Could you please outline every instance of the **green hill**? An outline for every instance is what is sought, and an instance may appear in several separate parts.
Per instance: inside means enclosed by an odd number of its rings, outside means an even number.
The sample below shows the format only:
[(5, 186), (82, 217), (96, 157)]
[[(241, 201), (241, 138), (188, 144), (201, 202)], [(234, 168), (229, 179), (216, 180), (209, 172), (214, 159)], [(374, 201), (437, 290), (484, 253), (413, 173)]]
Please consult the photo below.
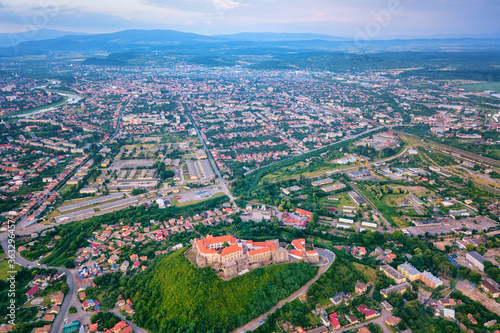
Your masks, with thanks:
[(210, 267), (199, 269), (184, 257), (184, 250), (157, 259), (148, 270), (128, 280), (126, 294), (134, 303), (134, 322), (153, 332), (209, 332), (218, 333), (229, 332), (255, 318), (269, 309), (279, 301), (285, 298), (315, 276), (318, 268), (305, 263), (282, 264), (256, 269), (246, 274), (234, 278), (229, 281), (224, 281), (217, 277)]

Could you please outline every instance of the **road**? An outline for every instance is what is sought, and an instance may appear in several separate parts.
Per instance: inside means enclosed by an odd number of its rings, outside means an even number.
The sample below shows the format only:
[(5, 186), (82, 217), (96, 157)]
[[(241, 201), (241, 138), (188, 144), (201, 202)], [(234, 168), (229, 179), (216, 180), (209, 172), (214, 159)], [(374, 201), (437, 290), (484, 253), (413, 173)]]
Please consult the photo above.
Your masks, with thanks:
[(244, 331), (252, 331), (259, 327), (265, 320), (268, 314), (274, 313), (278, 309), (279, 309), (287, 303), (293, 301), (306, 291), (313, 283), (317, 281), (322, 274), (327, 271), (335, 259), (335, 255), (332, 251), (316, 248), (314, 249), (324, 258), (329, 262), (325, 265), (320, 267), (315, 277), (298, 290), (290, 295), (290, 296), (281, 301), (265, 313), (241, 327), (236, 329), (231, 333), (238, 333)]
[(114, 139), (119, 132), (120, 125), (122, 117), (123, 112), (125, 109), (130, 103), (133, 97), (133, 95), (132, 94), (122, 106), (120, 109), (119, 114), (117, 119), (117, 123), (115, 131), (109, 138), (108, 140), (110, 140)]
[[(69, 287), (69, 291), (65, 296), (64, 300), (60, 307), (60, 309), (53, 323), (50, 332), (55, 333), (62, 332), (63, 325), (64, 319), (67, 315), (73, 296), (74, 298), (76, 293), (75, 286), (75, 278), (73, 273), (69, 270), (64, 268), (58, 267), (44, 266), (44, 268), (51, 269), (55, 269), (59, 272), (64, 272), (66, 275), (66, 281)], [(36, 262), (32, 262), (25, 259), (16, 252), (15, 257), (15, 262), (20, 265), (24, 267), (28, 267), (29, 266), (34, 267), (38, 266)], [(0, 241), (3, 249), (5, 253), (8, 253), (8, 244), (7, 239), (8, 233), (0, 234)]]
[(231, 202), (234, 202), (234, 198), (228, 188), (226, 182), (221, 175), (220, 171), (215, 162), (209, 150), (206, 145), (206, 143), (201, 134), (189, 110), (186, 105), (182, 104), (190, 120), (191, 121), (204, 148), (209, 160), (219, 179), (219, 184), (222, 188), (225, 194), (229, 197)]

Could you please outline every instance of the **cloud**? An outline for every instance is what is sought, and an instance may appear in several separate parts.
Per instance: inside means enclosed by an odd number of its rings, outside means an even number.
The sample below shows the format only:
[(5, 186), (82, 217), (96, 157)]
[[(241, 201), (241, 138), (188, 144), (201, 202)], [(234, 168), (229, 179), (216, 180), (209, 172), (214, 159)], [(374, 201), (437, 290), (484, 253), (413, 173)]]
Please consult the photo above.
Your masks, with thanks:
[(206, 0), (210, 3), (217, 9), (220, 10), (230, 10), (235, 9), (241, 6), (243, 4), (242, 3), (232, 0)]
[(186, 10), (172, 9), (164, 6), (160, 6), (141, 0), (86, 0), (82, 1), (62, 0), (26, 0), (22, 2), (18, 0), (2, 0), (3, 6), (0, 11), (5, 12), (9, 12), (20, 15), (24, 15), (28, 21), (36, 20), (34, 19), (43, 15), (50, 17), (64, 15), (88, 13), (106, 15), (112, 17), (136, 21), (162, 23), (169, 22), (178, 23), (201, 16), (196, 10)]
[[(210, 34), (251, 31), (302, 32), (313, 32), (347, 36), (352, 34), (353, 29), (376, 19), (373, 14), (387, 9), (391, 0), (80, 0), (0, 0), (0, 29), (4, 31), (16, 30), (16, 23), (19, 27), (18, 31), (43, 28), (71, 29), (75, 31), (114, 31), (133, 28), (154, 29), (171, 29)], [(391, 24), (384, 28), (383, 34), (413, 34), (417, 33), (436, 34), (446, 32), (467, 33), (496, 32), (500, 31), (497, 14), (500, 9), (500, 0), (400, 0), (403, 11), (393, 17)]]

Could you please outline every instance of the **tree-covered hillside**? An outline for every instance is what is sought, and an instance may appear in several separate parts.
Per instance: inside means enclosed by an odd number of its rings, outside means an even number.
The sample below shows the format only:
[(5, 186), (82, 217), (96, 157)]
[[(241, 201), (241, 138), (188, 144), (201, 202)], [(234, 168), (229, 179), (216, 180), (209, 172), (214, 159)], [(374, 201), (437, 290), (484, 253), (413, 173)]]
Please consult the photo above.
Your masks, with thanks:
[(217, 333), (228, 332), (248, 322), (268, 310), (279, 301), (285, 298), (315, 276), (317, 272), (317, 267), (304, 263), (283, 264), (257, 269), (228, 281), (223, 281), (208, 267), (200, 269), (186, 259), (182, 250), (157, 259), (151, 267), (143, 273), (133, 277), (128, 281), (126, 295), (133, 299), (135, 312), (134, 322), (143, 327), (153, 332), (210, 332)]

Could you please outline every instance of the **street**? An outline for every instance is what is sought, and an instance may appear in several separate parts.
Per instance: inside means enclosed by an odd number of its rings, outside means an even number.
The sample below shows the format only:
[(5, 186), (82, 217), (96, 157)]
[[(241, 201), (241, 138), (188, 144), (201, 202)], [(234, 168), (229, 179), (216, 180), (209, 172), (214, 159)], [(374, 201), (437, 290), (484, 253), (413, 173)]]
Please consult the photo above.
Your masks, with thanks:
[(321, 267), (315, 277), (298, 290), (274, 306), (268, 311), (263, 314), (257, 318), (251, 321), (243, 326), (236, 329), (231, 332), (234, 333), (238, 333), (244, 331), (250, 331), (254, 330), (260, 326), (265, 320), (268, 314), (274, 313), (278, 309), (279, 309), (287, 303), (293, 301), (306, 291), (311, 285), (319, 279), (321, 275), (325, 273), (334, 261), (335, 259), (335, 255), (332, 251), (316, 248), (314, 249), (319, 253), (321, 257), (325, 258), (329, 262)]
[[(66, 275), (66, 281), (69, 287), (69, 291), (65, 296), (64, 300), (60, 307), (59, 311), (52, 325), (50, 333), (55, 333), (62, 332), (63, 322), (68, 312), (72, 298), (76, 295), (75, 286), (75, 279), (73, 273), (69, 270), (64, 268), (47, 266), (46, 269), (55, 269), (59, 272), (64, 272)], [(16, 250), (15, 259), (16, 263), (24, 267), (30, 266), (33, 267), (37, 267), (37, 263), (29, 261), (20, 256)], [(3, 249), (6, 254), (8, 251), (7, 232), (0, 235), (0, 241)]]

